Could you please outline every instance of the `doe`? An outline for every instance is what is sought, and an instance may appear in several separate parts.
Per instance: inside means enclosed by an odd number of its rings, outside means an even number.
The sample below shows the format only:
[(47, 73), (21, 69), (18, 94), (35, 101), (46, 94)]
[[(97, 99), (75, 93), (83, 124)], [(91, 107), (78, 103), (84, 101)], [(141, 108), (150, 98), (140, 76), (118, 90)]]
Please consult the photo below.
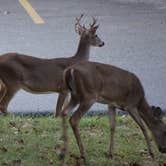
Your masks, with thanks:
[[(103, 103), (108, 105), (109, 114), (110, 120), (110, 128), (111, 132), (109, 154), (111, 158), (113, 157), (114, 147), (114, 133), (116, 124), (115, 123), (115, 109), (118, 108), (128, 112), (134, 120), (139, 126), (143, 133), (146, 140), (149, 154), (154, 157), (151, 146), (151, 144), (145, 125), (146, 124), (152, 134), (160, 152), (166, 153), (166, 126), (161, 119), (155, 117), (152, 112), (150, 107), (146, 101), (144, 91), (140, 81), (136, 75), (130, 72), (111, 65), (108, 65), (99, 63), (84, 61), (69, 67), (64, 72), (63, 78), (66, 85), (71, 94), (71, 98), (69, 102), (65, 107), (62, 112), (62, 116), (64, 120), (64, 123), (66, 123), (65, 117), (68, 112), (72, 110), (75, 106), (79, 104), (79, 106), (70, 118), (69, 123), (70, 121), (71, 126), (81, 153), (81, 157), (85, 160), (86, 158), (84, 147), (81, 139), (78, 127), (79, 122), (82, 117), (90, 108), (95, 102)], [(64, 131), (64, 135), (66, 135), (66, 131)]]

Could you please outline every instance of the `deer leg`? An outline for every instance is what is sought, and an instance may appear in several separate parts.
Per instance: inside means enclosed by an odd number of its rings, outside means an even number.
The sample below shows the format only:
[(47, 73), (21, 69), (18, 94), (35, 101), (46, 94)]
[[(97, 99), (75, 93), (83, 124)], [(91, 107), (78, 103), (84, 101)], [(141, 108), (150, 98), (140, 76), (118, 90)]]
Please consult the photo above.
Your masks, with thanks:
[(70, 121), (70, 124), (72, 128), (74, 135), (76, 139), (77, 143), (78, 146), (80, 151), (81, 157), (82, 158), (83, 158), (85, 162), (86, 160), (86, 159), (84, 147), (82, 142), (81, 139), (78, 127), (80, 119), (81, 119), (84, 114), (88, 111), (91, 106), (92, 106), (93, 102), (87, 101), (82, 101), (79, 106), (79, 107), (74, 113), (71, 117), (69, 121)]
[(6, 92), (4, 96), (3, 97), (2, 99), (1, 97), (0, 104), (0, 111), (3, 113), (7, 113), (7, 108), (10, 101), (14, 95), (18, 90), (20, 88), (13, 87), (15, 88), (9, 88), (7, 85), (6, 88)]
[(109, 106), (109, 111), (108, 111), (110, 123), (110, 142), (109, 157), (112, 158), (113, 158), (114, 150), (114, 136), (116, 124), (116, 112), (115, 107)]
[(61, 112), (61, 116), (63, 117), (67, 115), (67, 113), (68, 113), (75, 107), (77, 107), (75, 106), (79, 103), (77, 99), (74, 95), (71, 95), (71, 97), (69, 101), (65, 103), (64, 107), (63, 105), (63, 110)]
[(0, 103), (1, 101), (7, 92), (7, 90), (6, 86), (2, 80), (0, 78)]
[(143, 133), (146, 141), (147, 143), (148, 151), (151, 157), (154, 158), (154, 155), (151, 148), (150, 138), (149, 137), (145, 126), (139, 114), (137, 109), (135, 108), (131, 110), (128, 110), (128, 111), (131, 116), (139, 126)]
[(66, 98), (67, 98), (67, 93), (60, 93), (58, 97), (56, 109), (56, 112), (54, 113), (55, 117), (58, 117), (59, 116), (61, 111), (62, 111), (62, 108)]
[(67, 105), (65, 105), (64, 109), (63, 109), (61, 114), (62, 118), (63, 135), (64, 145), (64, 147), (61, 153), (63, 157), (64, 158), (68, 150), (68, 144), (67, 129), (67, 116), (66, 116), (68, 112), (69, 112), (78, 104), (77, 100), (73, 100), (75, 99), (71, 96), (71, 98)]

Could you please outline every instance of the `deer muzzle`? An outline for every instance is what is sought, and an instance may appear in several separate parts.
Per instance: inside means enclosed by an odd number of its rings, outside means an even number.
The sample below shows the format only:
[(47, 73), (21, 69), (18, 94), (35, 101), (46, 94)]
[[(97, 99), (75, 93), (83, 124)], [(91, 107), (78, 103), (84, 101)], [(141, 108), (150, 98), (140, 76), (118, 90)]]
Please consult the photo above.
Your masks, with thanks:
[(100, 47), (104, 46), (105, 43), (103, 42), (98, 46)]

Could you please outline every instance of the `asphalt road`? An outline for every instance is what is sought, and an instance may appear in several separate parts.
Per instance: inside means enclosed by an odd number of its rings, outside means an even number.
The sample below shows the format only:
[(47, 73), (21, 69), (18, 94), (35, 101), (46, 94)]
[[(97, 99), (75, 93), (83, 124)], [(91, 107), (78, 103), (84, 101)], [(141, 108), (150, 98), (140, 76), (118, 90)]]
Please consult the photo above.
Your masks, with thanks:
[[(101, 38), (107, 44), (102, 48), (91, 48), (91, 60), (115, 65), (136, 73), (142, 82), (146, 93), (147, 98), (150, 104), (161, 106), (162, 108), (166, 108), (166, 55), (166, 6), (165, 2), (159, 3), (147, 0), (145, 4), (144, 1), (123, 0), (72, 0), (68, 1), (62, 0), (29, 0), (29, 1), (33, 7), (45, 22), (44, 24), (35, 24), (25, 10), (20, 4), (18, 0), (0, 0), (0, 53), (2, 54), (8, 52), (18, 52), (33, 56), (46, 58), (61, 57), (67, 57), (73, 55), (77, 48), (79, 38), (74, 29), (75, 17), (79, 16), (83, 12), (86, 16), (83, 22), (88, 25), (91, 20), (91, 16), (97, 17), (101, 27), (98, 29), (98, 33)], [(54, 110), (56, 103), (57, 94), (39, 95), (34, 95), (21, 90), (16, 95), (9, 105), (9, 111), (37, 111)], [(91, 109), (105, 109), (106, 107), (102, 105), (96, 105)]]

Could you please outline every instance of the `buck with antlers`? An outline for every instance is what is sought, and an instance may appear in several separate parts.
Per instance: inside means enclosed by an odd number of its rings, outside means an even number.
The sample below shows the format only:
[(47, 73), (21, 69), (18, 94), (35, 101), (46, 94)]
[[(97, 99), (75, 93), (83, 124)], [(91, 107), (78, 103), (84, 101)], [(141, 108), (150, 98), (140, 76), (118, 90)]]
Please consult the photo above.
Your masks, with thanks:
[[(160, 152), (166, 153), (166, 126), (161, 119), (155, 117), (148, 104), (145, 98), (144, 91), (140, 81), (134, 74), (127, 71), (114, 66), (99, 63), (91, 62), (81, 62), (68, 68), (64, 72), (64, 81), (67, 87), (71, 94), (71, 98), (69, 103), (65, 107), (62, 112), (62, 116), (66, 124), (65, 116), (68, 112), (72, 110), (75, 106), (79, 104), (78, 109), (74, 112), (69, 121), (71, 126), (81, 153), (81, 157), (85, 159), (85, 153), (83, 144), (81, 140), (79, 130), (78, 128), (79, 122), (82, 117), (89, 109), (92, 105), (96, 102), (107, 104), (109, 109), (110, 125), (111, 135), (110, 139), (110, 143), (109, 156), (113, 157), (114, 142), (115, 120), (115, 109), (118, 108), (128, 112), (137, 124), (138, 124), (144, 135), (147, 143), (148, 149), (149, 154), (153, 157), (150, 140), (146, 130), (145, 124), (147, 125), (151, 132), (157, 145)], [(64, 131), (64, 135), (66, 135), (66, 131)]]
[(56, 116), (58, 116), (62, 108), (65, 99), (67, 95), (63, 81), (63, 72), (65, 68), (78, 62), (89, 59), (90, 46), (102, 47), (104, 44), (96, 34), (96, 31), (98, 27), (96, 24), (96, 19), (93, 18), (93, 22), (90, 26), (90, 28), (86, 28), (80, 24), (80, 21), (83, 16), (81, 14), (80, 18), (76, 18), (75, 31), (80, 35), (80, 39), (77, 51), (74, 56), (68, 58), (44, 59), (29, 56), (15, 53), (11, 53), (5, 54), (0, 56), (0, 97), (0, 111), (6, 114), (8, 104), (16, 92), (21, 88), (29, 92), (34, 93), (41, 93), (58, 92), (59, 94), (56, 110)]

